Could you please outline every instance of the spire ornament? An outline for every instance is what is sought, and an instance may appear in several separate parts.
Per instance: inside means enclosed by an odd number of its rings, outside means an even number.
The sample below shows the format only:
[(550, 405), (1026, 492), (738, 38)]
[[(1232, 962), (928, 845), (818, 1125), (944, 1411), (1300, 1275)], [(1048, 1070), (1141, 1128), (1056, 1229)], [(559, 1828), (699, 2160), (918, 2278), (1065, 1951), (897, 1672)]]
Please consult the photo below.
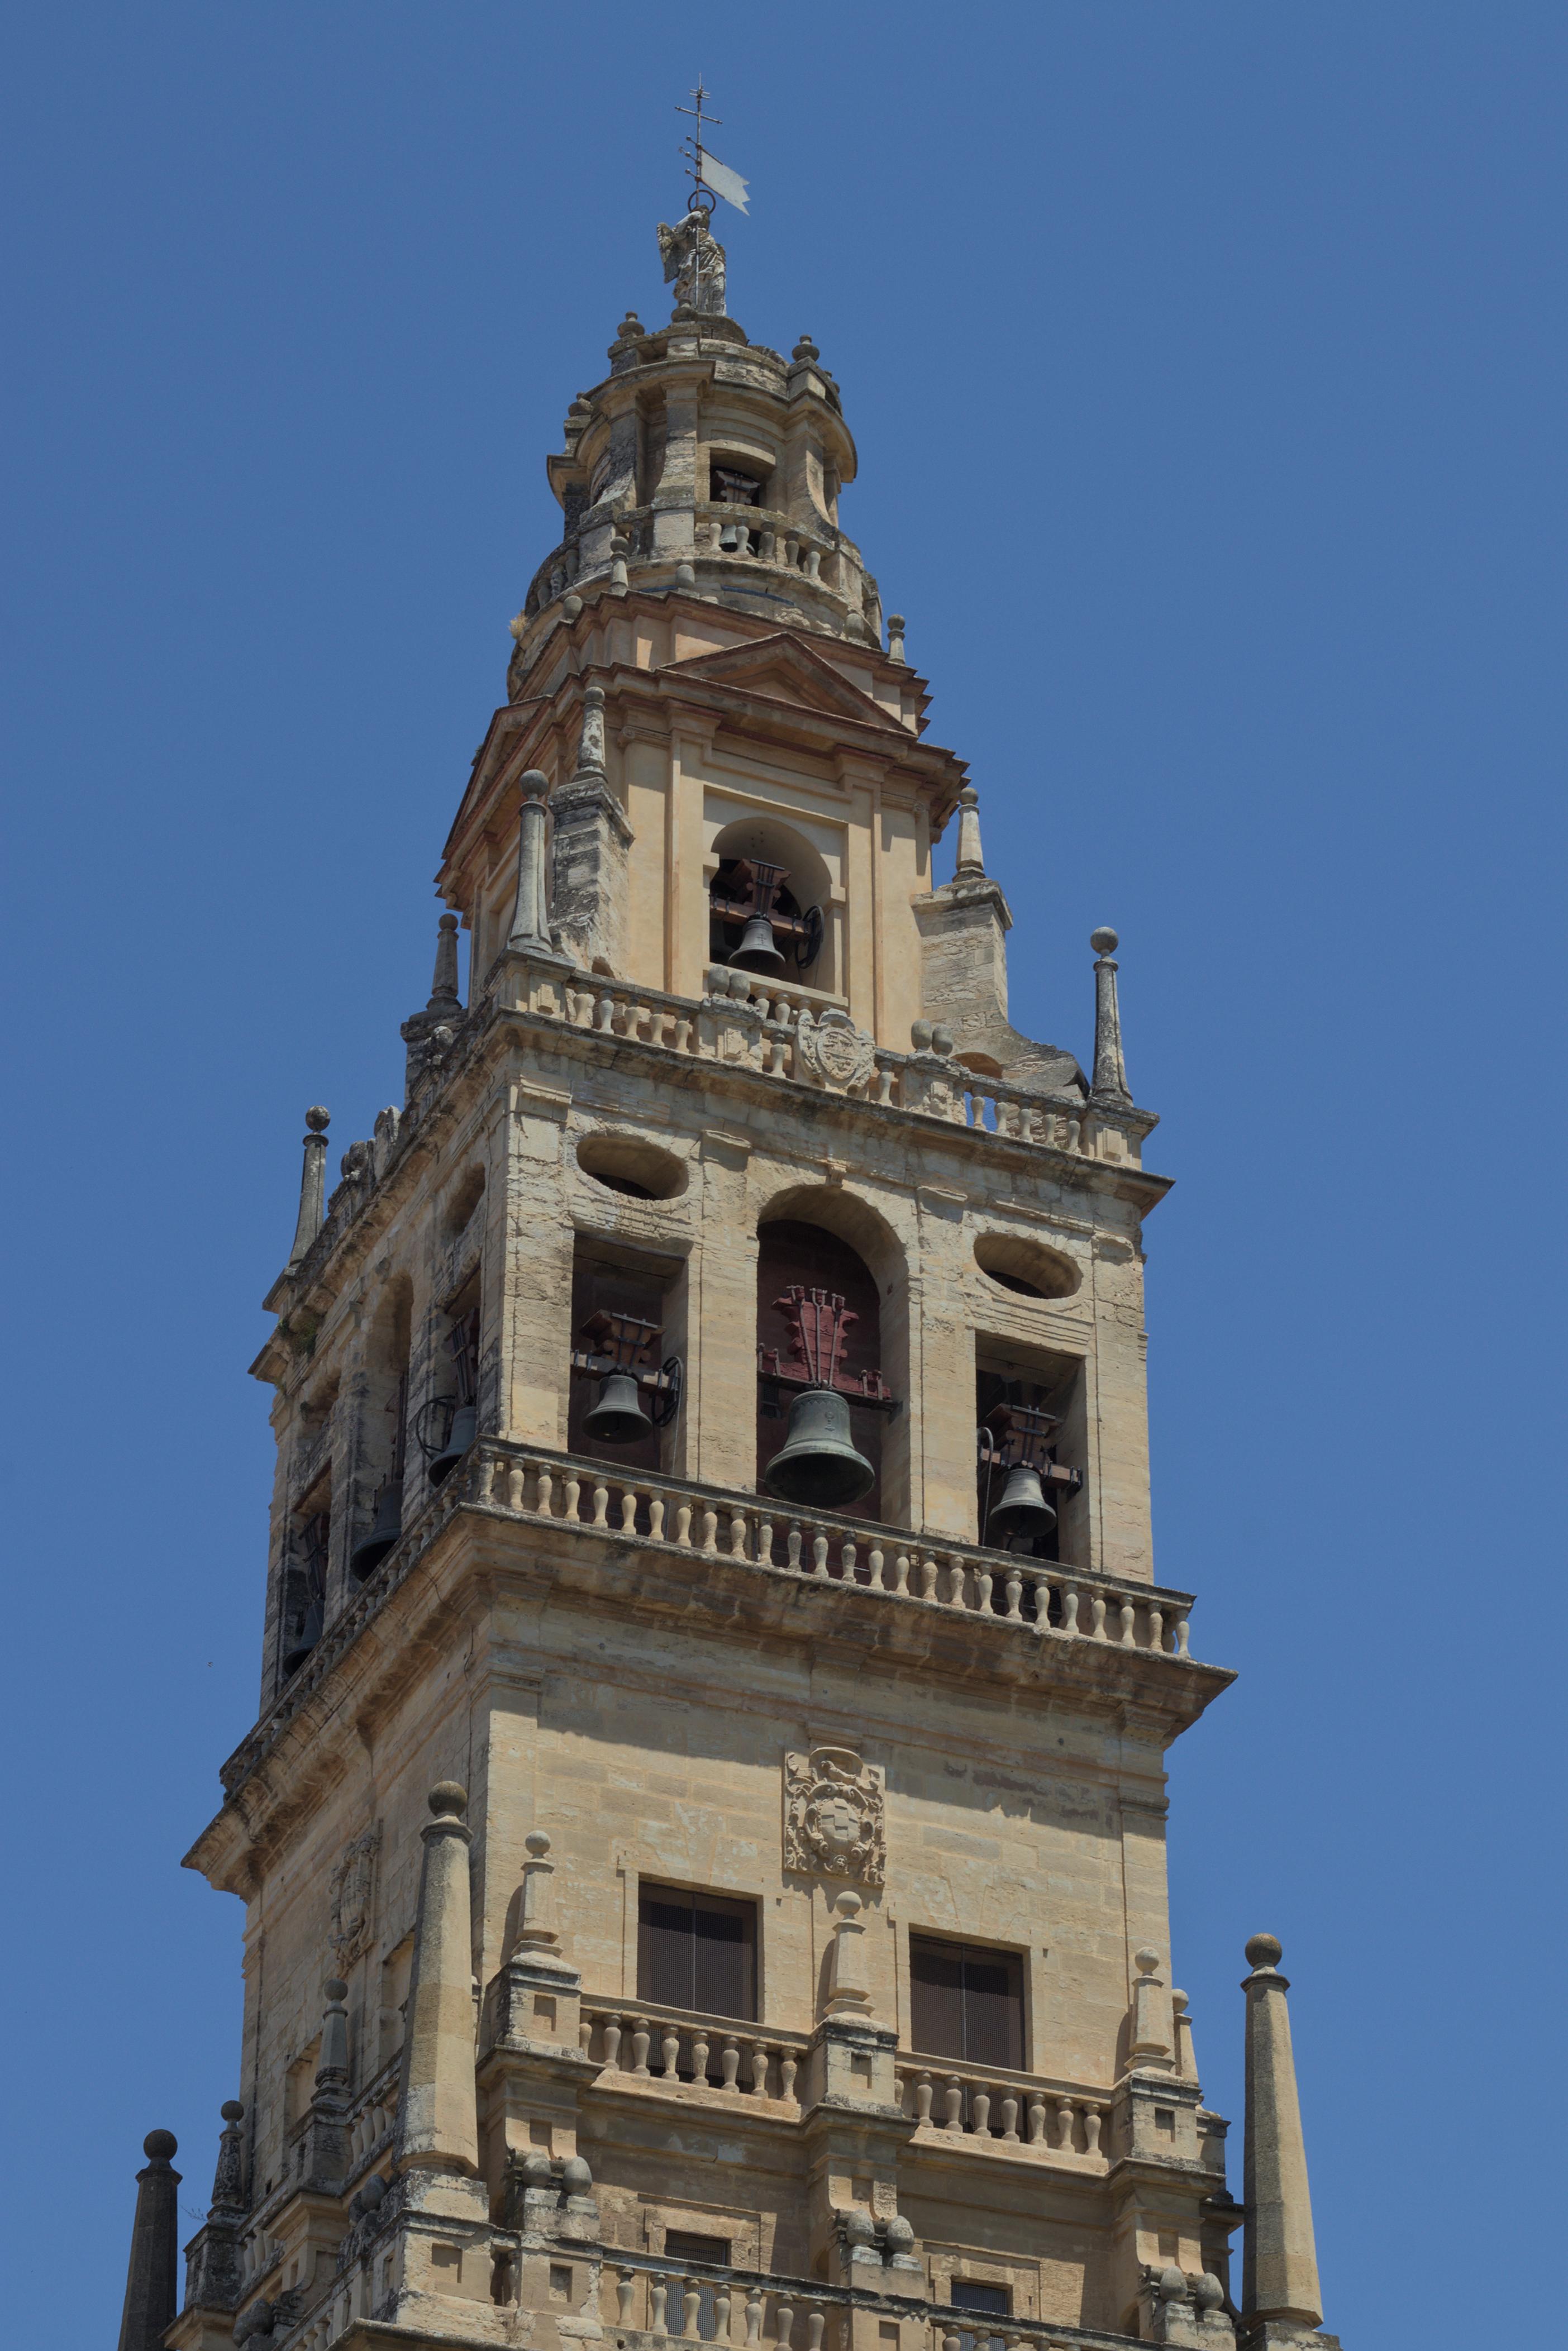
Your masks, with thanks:
[(1123, 1049), (1116, 978), (1119, 967), (1113, 957), (1119, 942), (1116, 931), (1103, 925), (1091, 934), (1090, 943), (1098, 956), (1095, 964), (1096, 1002), (1095, 1045), (1091, 1102), (1100, 1107), (1132, 1108), (1132, 1097), (1128, 1089)]
[(401, 2100), (399, 2169), (448, 2169), (473, 2176), (479, 2170), (474, 2051), (472, 1929), (467, 1792), (456, 1782), (442, 1782), (431, 1790), (427, 1802), (433, 1817), (421, 1831), (424, 1850), (419, 1895)]
[(178, 2189), (183, 2176), (173, 2170), (170, 2160), (177, 2150), (176, 2138), (167, 2130), (153, 2130), (142, 2142), (149, 2163), (136, 2175), (138, 2189), (118, 2351), (160, 2351), (165, 2332), (177, 2310)]
[(965, 785), (959, 795), (960, 814), (955, 879), (985, 879), (985, 867), (978, 813), (978, 795), (972, 786)]
[(519, 778), (522, 798), (519, 812), (518, 861), (516, 902), (507, 946), (508, 952), (554, 953), (549, 925), (545, 844), (549, 780), (540, 770), (526, 770)]
[(324, 1106), (313, 1105), (304, 1114), (308, 1132), (303, 1140), (304, 1155), (298, 1213), (295, 1236), (286, 1271), (292, 1271), (301, 1263), (323, 1225), (325, 1214), (325, 1167), (328, 1145), (325, 1130), (329, 1123), (329, 1113)]
[(1282, 1946), (1271, 1934), (1251, 1937), (1244, 1949), (1251, 1971), (1241, 1985), (1247, 1996), (1245, 2071), (1244, 2200), (1247, 2211), (1242, 2310), (1249, 2324), (1276, 2322), (1287, 2328), (1315, 2329), (1321, 2323), (1321, 2297), (1310, 2194), (1286, 1997), (1290, 1981), (1277, 1970)]

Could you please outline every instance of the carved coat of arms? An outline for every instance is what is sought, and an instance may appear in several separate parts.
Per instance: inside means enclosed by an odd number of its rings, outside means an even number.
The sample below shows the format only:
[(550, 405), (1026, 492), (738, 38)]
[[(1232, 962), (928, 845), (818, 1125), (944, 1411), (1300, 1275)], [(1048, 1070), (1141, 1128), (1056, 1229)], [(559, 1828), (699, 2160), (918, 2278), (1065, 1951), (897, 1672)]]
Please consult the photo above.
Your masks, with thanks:
[(883, 1774), (876, 1767), (865, 1765), (852, 1750), (818, 1746), (806, 1754), (789, 1752), (785, 1760), (785, 1867), (800, 1872), (859, 1879), (873, 1886), (882, 1884), (885, 1869)]
[(372, 1826), (351, 1842), (340, 1855), (331, 1880), (331, 1910), (329, 1939), (340, 1971), (366, 1947), (372, 1931), (375, 1863), (381, 1839), (380, 1826)]
[(848, 1092), (864, 1084), (874, 1068), (874, 1039), (858, 1029), (847, 1013), (834, 1007), (812, 1019), (801, 1015), (795, 1037), (797, 1060), (825, 1086)]

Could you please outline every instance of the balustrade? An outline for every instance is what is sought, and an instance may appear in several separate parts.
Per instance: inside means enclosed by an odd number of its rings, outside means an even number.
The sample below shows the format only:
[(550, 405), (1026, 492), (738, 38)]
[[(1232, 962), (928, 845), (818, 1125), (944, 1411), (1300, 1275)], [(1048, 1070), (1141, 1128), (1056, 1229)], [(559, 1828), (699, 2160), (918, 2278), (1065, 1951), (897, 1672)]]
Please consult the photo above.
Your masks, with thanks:
[(874, 2312), (885, 2336), (891, 2323), (906, 2351), (1099, 2351), (1108, 2337), (1060, 2323), (1009, 2317), (997, 2320), (928, 2302), (923, 2292), (888, 2295), (727, 2268), (666, 2262), (654, 2255), (619, 2251), (604, 2264), (599, 2306), (600, 2320), (623, 2338), (636, 2335), (645, 2342), (718, 2343), (737, 2351), (851, 2351), (853, 2315)]
[[(562, 981), (550, 973), (548, 987), (529, 986), (532, 1012), (607, 1038), (623, 1039), (687, 1056), (742, 1064), (762, 1076), (798, 1078), (794, 1038), (804, 1012), (842, 1007), (844, 999), (795, 984), (718, 966), (709, 971), (703, 998), (685, 998), (632, 982), (577, 971)], [(1137, 1161), (1142, 1129), (1070, 1100), (1050, 1100), (1000, 1080), (980, 1082), (960, 1062), (926, 1051), (904, 1053), (878, 1047), (862, 1097), (875, 1103), (956, 1123), (1007, 1142), (1035, 1145), (1092, 1159)]]
[(508, 1512), (572, 1523), (613, 1539), (661, 1543), (823, 1583), (854, 1584), (862, 1590), (946, 1612), (993, 1618), (1044, 1639), (1083, 1640), (1185, 1660), (1190, 1659), (1187, 1595), (1145, 1586), (1116, 1586), (1061, 1565), (1003, 1552), (929, 1545), (897, 1531), (792, 1513), (780, 1506), (706, 1491), (648, 1474), (631, 1474), (572, 1457), (532, 1451), (485, 1438), (469, 1472), (471, 1499)]
[(808, 2044), (804, 2037), (760, 2030), (722, 2019), (692, 2016), (643, 2003), (612, 2005), (584, 2000), (583, 2052), (597, 2058), (605, 2074), (623, 2074), (639, 2081), (657, 2081), (665, 2085), (797, 2103), (796, 2078)]
[(1051, 2083), (997, 2071), (900, 2057), (894, 2064), (904, 2111), (916, 2125), (977, 2143), (986, 2142), (1052, 2153), (1100, 2154), (1108, 2103)]

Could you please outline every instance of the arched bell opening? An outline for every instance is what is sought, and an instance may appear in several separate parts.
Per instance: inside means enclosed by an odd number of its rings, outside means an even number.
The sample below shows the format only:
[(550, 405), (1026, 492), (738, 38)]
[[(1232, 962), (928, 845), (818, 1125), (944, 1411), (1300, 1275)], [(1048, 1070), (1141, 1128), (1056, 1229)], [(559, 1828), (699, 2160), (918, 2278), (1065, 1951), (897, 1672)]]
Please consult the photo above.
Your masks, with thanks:
[[(819, 1195), (784, 1196), (758, 1230), (758, 1489), (793, 1514), (887, 1520), (889, 1497), (906, 1480), (905, 1445), (889, 1443), (899, 1398), (884, 1371), (883, 1286), (854, 1241), (800, 1210), (822, 1208)], [(838, 1221), (853, 1223), (856, 1203), (840, 1203)], [(864, 1224), (873, 1229), (881, 1221), (866, 1209)]]
[(403, 1499), (409, 1435), (410, 1361), (412, 1340), (412, 1286), (405, 1275), (390, 1282), (372, 1320), (367, 1353), (361, 1420), (357, 1524), (348, 1562), (349, 1578), (355, 1584), (365, 1583), (400, 1538), (403, 1521)]
[(747, 820), (723, 829), (709, 852), (709, 961), (748, 971), (760, 979), (797, 982), (821, 992), (834, 992), (837, 953), (832, 917), (832, 883), (826, 863), (810, 841), (792, 828), (765, 820)]

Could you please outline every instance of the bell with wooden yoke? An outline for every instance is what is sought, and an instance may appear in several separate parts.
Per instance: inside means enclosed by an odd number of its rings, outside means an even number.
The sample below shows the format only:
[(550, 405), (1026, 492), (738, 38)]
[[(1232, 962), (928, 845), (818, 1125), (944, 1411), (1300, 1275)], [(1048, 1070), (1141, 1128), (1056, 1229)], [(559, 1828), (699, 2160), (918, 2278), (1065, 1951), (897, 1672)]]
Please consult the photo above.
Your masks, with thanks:
[(1051, 1531), (1057, 1525), (1057, 1511), (1045, 1496), (1041, 1470), (1051, 1431), (1058, 1425), (1057, 1416), (1032, 1407), (1012, 1405), (1000, 1406), (991, 1419), (998, 1425), (991, 1433), (1009, 1472), (1000, 1495), (989, 1509), (986, 1530), (987, 1537), (999, 1536), (1005, 1542), (1020, 1536), (1030, 1541)]
[(849, 1328), (858, 1318), (840, 1294), (793, 1283), (776, 1304), (791, 1323), (791, 1354), (798, 1377), (803, 1373), (806, 1384), (791, 1402), (786, 1442), (763, 1472), (763, 1484), (772, 1496), (800, 1508), (830, 1510), (858, 1502), (875, 1484), (875, 1467), (853, 1446), (848, 1401), (837, 1384)]
[(656, 1424), (643, 1406), (639, 1366), (646, 1362), (653, 1343), (661, 1334), (656, 1325), (631, 1316), (600, 1311), (582, 1326), (580, 1336), (589, 1341), (592, 1353), (581, 1360), (582, 1367), (604, 1371), (597, 1400), (583, 1418), (583, 1433), (591, 1442), (613, 1447), (632, 1445), (653, 1433)]

